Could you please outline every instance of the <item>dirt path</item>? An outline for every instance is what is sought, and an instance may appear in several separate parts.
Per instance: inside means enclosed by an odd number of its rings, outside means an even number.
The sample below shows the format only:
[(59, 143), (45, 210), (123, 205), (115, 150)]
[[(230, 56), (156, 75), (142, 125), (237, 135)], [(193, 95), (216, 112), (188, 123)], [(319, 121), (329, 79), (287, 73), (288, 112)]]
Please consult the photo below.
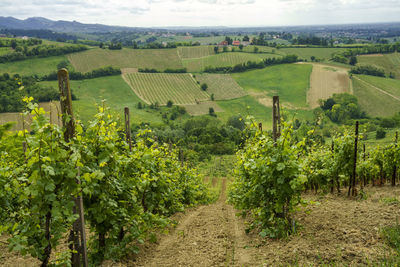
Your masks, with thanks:
[(384, 90), (377, 87), (357, 77), (353, 76), (353, 78), (357, 79), (357, 80), (362, 82), (375, 89), (382, 93), (387, 95), (395, 99), (396, 100), (400, 101), (400, 98), (389, 93), (385, 91)]
[(175, 230), (167, 236), (162, 237), (158, 245), (151, 251), (137, 260), (136, 266), (241, 266), (247, 262), (246, 254), (242, 251), (244, 246), (245, 234), (232, 206), (226, 204), (226, 179), (223, 179), (221, 194), (219, 199), (216, 203), (206, 206), (202, 206), (186, 214)]

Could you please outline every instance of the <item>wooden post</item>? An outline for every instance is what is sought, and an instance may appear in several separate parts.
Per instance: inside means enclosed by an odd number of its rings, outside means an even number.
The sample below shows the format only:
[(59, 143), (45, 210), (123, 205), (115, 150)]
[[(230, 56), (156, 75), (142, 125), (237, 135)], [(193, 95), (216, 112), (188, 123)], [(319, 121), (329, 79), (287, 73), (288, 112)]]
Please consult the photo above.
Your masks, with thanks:
[(350, 189), (352, 189), (351, 191), (351, 195), (354, 196), (356, 196), (356, 190), (355, 186), (356, 182), (356, 174), (357, 158), (358, 132), (359, 127), (359, 123), (360, 122), (356, 121), (355, 132), (355, 140), (354, 151), (353, 168), (353, 172), (352, 179), (350, 182), (348, 196), (350, 196)]
[(276, 144), (277, 139), (280, 135), (280, 115), (279, 100), (279, 96), (273, 96), (273, 111), (272, 109), (273, 115), (273, 139), (276, 146)]
[[(333, 194), (334, 190), (334, 177), (331, 177), (331, 194)], [(331, 145), (331, 149), (332, 159), (334, 156), (334, 144), (333, 139)]]
[[(74, 199), (75, 202), (74, 213), (78, 214), (79, 218), (73, 223), (73, 228), (70, 233), (69, 240), (69, 248), (78, 252), (72, 254), (71, 262), (73, 267), (82, 266), (87, 267), (88, 263), (86, 243), (85, 228), (84, 218), (83, 201), (81, 196), (78, 197)], [(62, 123), (64, 130), (64, 138), (67, 143), (73, 137), (75, 132), (75, 126), (72, 108), (71, 90), (70, 87), (68, 71), (65, 69), (60, 69), (58, 72), (58, 80), (60, 95), (60, 100), (62, 119)], [(78, 178), (80, 175), (80, 171), (78, 168)], [(79, 183), (79, 179), (77, 179), (77, 183)], [(82, 265), (80, 264), (82, 259)]]
[[(364, 185), (362, 185), (361, 184), (361, 189), (363, 189), (363, 186), (365, 187), (366, 186), (367, 176), (363, 175), (363, 181), (360, 181), (360, 183)], [(366, 157), (366, 146), (364, 142), (363, 147), (363, 160), (365, 163)]]
[(262, 133), (263, 128), (262, 127), (262, 123), (260, 122), (258, 126), (259, 126), (259, 129)]
[(131, 152), (132, 150), (131, 134), (130, 125), (130, 115), (129, 108), (127, 107), (124, 108), (125, 121), (125, 125), (126, 141), (129, 145), (129, 148)]
[[(396, 184), (397, 169), (396, 162), (393, 169), (392, 180), (392, 186), (395, 186)], [(397, 147), (398, 137), (398, 131), (396, 131), (395, 138), (395, 147)]]

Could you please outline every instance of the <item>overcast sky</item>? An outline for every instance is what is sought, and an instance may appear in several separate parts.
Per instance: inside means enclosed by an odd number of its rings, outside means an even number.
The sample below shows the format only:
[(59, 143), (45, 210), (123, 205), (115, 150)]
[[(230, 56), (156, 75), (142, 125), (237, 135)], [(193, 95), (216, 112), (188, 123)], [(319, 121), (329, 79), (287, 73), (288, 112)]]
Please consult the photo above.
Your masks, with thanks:
[(11, 16), (21, 19), (32, 17), (44, 17), (54, 20), (74, 20), (85, 23), (98, 23), (111, 25), (134, 26), (144, 27), (149, 26), (264, 26), (290, 25), (335, 24), (373, 22), (385, 22), (400, 21), (400, 0), (268, 0), (125, 0), (17, 0), (0, 0), (0, 16)]

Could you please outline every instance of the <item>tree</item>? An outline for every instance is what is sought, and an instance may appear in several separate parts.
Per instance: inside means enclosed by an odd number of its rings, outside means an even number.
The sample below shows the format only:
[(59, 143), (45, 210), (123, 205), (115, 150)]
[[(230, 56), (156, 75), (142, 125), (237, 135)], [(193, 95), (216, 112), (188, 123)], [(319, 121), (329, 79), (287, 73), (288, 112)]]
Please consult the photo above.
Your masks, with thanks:
[(205, 91), (208, 89), (208, 85), (205, 83), (204, 82), (201, 86), (201, 88), (204, 92)]
[(57, 68), (58, 70), (63, 68), (68, 69), (68, 62), (64, 60), (62, 61), (61, 62), (57, 64)]
[(14, 49), (15, 50), (17, 46), (17, 43), (15, 39), (14, 39), (12, 40), (11, 41), (11, 45), (12, 49)]
[(311, 56), (311, 61), (314, 62), (316, 58), (314, 57), (316, 56)]
[(242, 51), (244, 47), (243, 44), (240, 44), (239, 47), (240, 50)]
[(214, 99), (214, 94), (211, 94), (211, 101), (214, 101), (215, 97)]
[(214, 52), (217, 54), (219, 50), (218, 46), (215, 46), (214, 48)]
[(349, 64), (353, 66), (357, 64), (357, 60), (356, 56), (352, 56), (350, 59)]
[(248, 42), (250, 39), (248, 35), (246, 35), (243, 37), (243, 41)]
[(168, 100), (167, 105), (167, 107), (172, 107), (173, 106), (173, 102), (170, 100)]
[(376, 139), (381, 139), (385, 138), (386, 134), (386, 131), (382, 128), (378, 128), (376, 132)]
[(227, 52), (228, 50), (226, 46), (223, 47), (223, 52)]
[(253, 51), (255, 52), (253, 53), (258, 53), (259, 49), (257, 46), (255, 46)]
[(213, 108), (214, 107), (209, 107), (209, 115), (214, 116), (216, 116), (215, 112)]
[(233, 39), (228, 36), (226, 36), (225, 39), (226, 42), (227, 40), (229, 46), (230, 45), (231, 45), (233, 41)]

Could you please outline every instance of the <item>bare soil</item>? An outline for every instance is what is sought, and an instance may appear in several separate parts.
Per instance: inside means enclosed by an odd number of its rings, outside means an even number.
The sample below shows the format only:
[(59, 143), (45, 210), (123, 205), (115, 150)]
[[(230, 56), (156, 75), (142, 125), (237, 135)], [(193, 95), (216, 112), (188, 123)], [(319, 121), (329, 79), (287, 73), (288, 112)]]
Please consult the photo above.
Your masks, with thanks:
[[(215, 203), (190, 209), (183, 213), (175, 214), (174, 219), (178, 222), (177, 226), (165, 234), (160, 234), (157, 244), (148, 242), (142, 247), (138, 256), (116, 263), (109, 261), (105, 262), (102, 266), (293, 266), (319, 266), (325, 264), (329, 266), (367, 266), (379, 262), (386, 256), (394, 255), (394, 251), (386, 245), (382, 237), (381, 231), (384, 226), (395, 225), (400, 216), (400, 187), (392, 187), (387, 185), (382, 187), (367, 187), (365, 190), (367, 198), (363, 200), (346, 198), (346, 189), (342, 188), (342, 195), (332, 194), (323, 195), (312, 193), (303, 194), (303, 198), (309, 202), (308, 206), (299, 209), (294, 216), (299, 225), (297, 232), (288, 238), (279, 240), (260, 237), (255, 230), (246, 235), (245, 231), (248, 224), (244, 218), (236, 216), (237, 211), (230, 205), (226, 203), (226, 190), (228, 181), (223, 177), (220, 199)], [(38, 261), (27, 258), (23, 258), (14, 253), (6, 253), (6, 238), (0, 236), (0, 266), (38, 266)]]
[(326, 99), (330, 97), (335, 93), (352, 93), (351, 81), (348, 75), (348, 70), (343, 68), (328, 66), (321, 64), (312, 63), (313, 68), (310, 79), (310, 88), (307, 95), (307, 101), (311, 108), (319, 107), (319, 99)]

